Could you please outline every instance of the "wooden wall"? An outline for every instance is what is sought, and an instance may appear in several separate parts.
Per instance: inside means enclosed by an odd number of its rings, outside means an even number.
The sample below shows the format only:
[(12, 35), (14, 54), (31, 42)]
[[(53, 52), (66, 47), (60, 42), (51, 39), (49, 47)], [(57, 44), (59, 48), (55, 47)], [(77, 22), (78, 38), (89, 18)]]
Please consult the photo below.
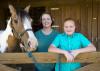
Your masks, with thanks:
[[(63, 23), (64, 19), (70, 17), (76, 19), (76, 20), (78, 23), (78, 28), (77, 30), (84, 34), (87, 38), (88, 36), (89, 41), (90, 39), (92, 43), (93, 42), (97, 48), (97, 50), (100, 50), (100, 31), (99, 33), (100, 29), (100, 3), (96, 2), (90, 2), (92, 3), (79, 4), (75, 5), (71, 5), (57, 6), (49, 7), (49, 11), (51, 12), (55, 19), (55, 25), (59, 25), (59, 28), (57, 28), (61, 31), (63, 31)], [(60, 8), (57, 10), (51, 10), (51, 8)]]

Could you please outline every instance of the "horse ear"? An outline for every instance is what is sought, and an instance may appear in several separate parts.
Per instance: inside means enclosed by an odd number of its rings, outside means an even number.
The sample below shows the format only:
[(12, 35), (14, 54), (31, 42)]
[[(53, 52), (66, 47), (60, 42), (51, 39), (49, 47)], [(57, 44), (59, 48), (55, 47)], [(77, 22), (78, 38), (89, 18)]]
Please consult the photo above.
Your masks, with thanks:
[(13, 17), (16, 16), (16, 10), (13, 6), (13, 5), (10, 4), (9, 7), (10, 12)]
[(28, 14), (30, 7), (30, 5), (29, 5), (24, 9)]

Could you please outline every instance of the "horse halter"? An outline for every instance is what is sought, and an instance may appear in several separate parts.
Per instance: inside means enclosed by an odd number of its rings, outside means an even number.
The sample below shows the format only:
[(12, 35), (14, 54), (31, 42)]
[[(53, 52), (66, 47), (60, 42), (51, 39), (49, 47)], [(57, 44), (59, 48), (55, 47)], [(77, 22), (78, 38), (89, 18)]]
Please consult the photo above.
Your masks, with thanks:
[[(27, 31), (32, 31), (32, 29), (26, 29), (25, 31), (21, 32), (20, 33), (16, 32), (16, 30), (14, 29), (14, 27), (12, 26), (12, 31), (14, 35), (16, 36), (17, 39), (21, 39), (22, 37)], [(17, 34), (15, 35), (15, 34)], [(17, 35), (17, 36), (16, 35)]]

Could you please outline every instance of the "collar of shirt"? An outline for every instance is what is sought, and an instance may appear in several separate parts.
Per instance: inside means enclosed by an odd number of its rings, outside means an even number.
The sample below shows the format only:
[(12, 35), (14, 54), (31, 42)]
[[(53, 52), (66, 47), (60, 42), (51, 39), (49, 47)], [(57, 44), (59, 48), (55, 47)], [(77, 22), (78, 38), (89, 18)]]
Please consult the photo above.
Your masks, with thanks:
[(72, 35), (69, 35), (65, 33), (62, 34), (68, 38), (73, 38), (75, 34), (74, 32)]

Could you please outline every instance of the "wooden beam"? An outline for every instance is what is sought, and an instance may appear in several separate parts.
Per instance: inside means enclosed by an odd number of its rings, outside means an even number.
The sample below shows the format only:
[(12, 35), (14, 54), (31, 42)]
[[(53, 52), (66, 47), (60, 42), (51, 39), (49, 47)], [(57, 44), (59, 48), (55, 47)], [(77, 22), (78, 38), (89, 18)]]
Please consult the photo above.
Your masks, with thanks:
[[(85, 0), (71, 0), (73, 1), (67, 0), (56, 0), (58, 1), (54, 0), (43, 0), (45, 1), (41, 0), (40, 1), (36, 0), (38, 1), (30, 0), (31, 1), (27, 0), (23, 0), (17, 1), (15, 2), (14, 0), (11, 0), (7, 1), (6, 2), (4, 1), (0, 3), (0, 7), (1, 9), (4, 8), (8, 8), (8, 4), (12, 4), (17, 7), (24, 7), (28, 5), (29, 4), (33, 7), (38, 7), (45, 6), (46, 7), (51, 6), (49, 7), (54, 6), (60, 6), (65, 5), (63, 6), (68, 5), (77, 5), (84, 4), (82, 5), (89, 3), (87, 4), (91, 4), (91, 0), (83, 1)], [(95, 1), (93, 2), (98, 2), (96, 3), (100, 2), (100, 1)]]
[(100, 71), (100, 63), (92, 63), (94, 64), (90, 64), (83, 67), (75, 71)]
[(16, 69), (9, 67), (5, 65), (0, 64), (0, 71), (18, 71)]
[[(33, 56), (32, 57), (28, 57), (27, 54), (28, 53), (1, 53), (0, 56), (0, 64), (19, 64), (34, 63), (55, 63), (59, 61), (60, 60), (62, 62), (66, 62), (66, 57), (65, 59), (64, 55), (61, 55), (53, 53), (48, 53), (47, 52), (45, 53), (40, 52), (42, 53), (36, 53), (36, 52), (32, 54)], [(83, 63), (86, 62), (84, 63), (96, 62), (100, 62), (100, 52), (90, 52), (92, 53), (88, 53), (80, 54), (76, 57), (75, 62), (79, 62)]]

